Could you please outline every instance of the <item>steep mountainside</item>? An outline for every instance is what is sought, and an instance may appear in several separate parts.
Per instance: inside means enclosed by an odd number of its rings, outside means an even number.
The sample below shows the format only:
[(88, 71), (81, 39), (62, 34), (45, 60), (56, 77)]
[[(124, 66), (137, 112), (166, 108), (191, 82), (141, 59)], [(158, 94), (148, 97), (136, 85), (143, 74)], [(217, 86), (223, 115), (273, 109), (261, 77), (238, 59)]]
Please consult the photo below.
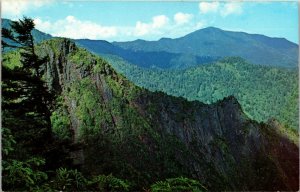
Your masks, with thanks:
[(119, 57), (110, 55), (103, 55), (107, 59), (117, 71), (125, 75), (130, 80), (136, 84), (153, 91), (162, 91), (175, 96), (181, 96), (191, 100), (197, 100), (206, 103), (211, 103), (233, 94), (241, 104), (245, 112), (253, 119), (260, 121), (266, 121), (271, 118), (275, 118), (287, 126), (297, 130), (299, 124), (298, 89), (298, 71), (283, 68), (254, 65), (246, 62), (240, 58), (226, 58), (214, 63), (187, 69), (188, 70), (172, 70), (144, 69), (131, 64)]
[[(75, 43), (65, 39), (54, 39), (38, 45), (37, 52), (40, 56), (48, 56), (48, 62), (41, 70), (45, 73), (44, 77), (47, 81), (50, 89), (58, 95), (57, 101), (60, 105), (52, 115), (53, 130), (57, 136), (73, 141), (73, 147), (70, 153), (73, 163), (87, 175), (109, 174), (132, 181), (135, 185), (135, 189), (141, 191), (143, 186), (147, 186), (155, 181), (172, 177), (185, 176), (197, 179), (209, 190), (298, 190), (299, 162), (297, 141), (291, 140), (289, 136), (284, 133), (285, 129), (275, 119), (266, 124), (260, 124), (248, 118), (243, 112), (237, 100), (231, 96), (213, 104), (208, 105), (197, 101), (191, 101), (178, 97), (169, 96), (161, 92), (151, 92), (136, 86), (114, 71), (107, 62), (81, 48), (76, 47)], [(15, 58), (18, 53), (9, 55)]]
[(114, 42), (114, 44), (126, 49), (137, 51), (164, 51), (172, 53), (178, 53), (193, 54), (199, 56), (217, 56), (221, 57), (228, 56), (239, 56), (254, 64), (259, 64), (275, 66), (289, 67), (296, 67), (298, 64), (298, 50), (299, 48), (297, 44), (290, 42), (283, 38), (271, 38), (263, 35), (249, 34), (242, 32), (236, 32), (226, 31), (212, 27), (208, 27), (194, 32), (182, 37), (174, 39), (167, 38), (163, 38), (157, 41), (150, 41), (138, 40), (130, 42)]
[(72, 140), (75, 146), (71, 153), (74, 163), (84, 172), (91, 175), (102, 174), (110, 174), (133, 181), (139, 190), (154, 180), (179, 176), (186, 176), (199, 179), (204, 186), (210, 190), (298, 190), (298, 146), (282, 133), (284, 128), (274, 120), (268, 124), (260, 124), (249, 119), (243, 112), (237, 100), (232, 96), (213, 104), (209, 105), (196, 101), (191, 102), (184, 99), (166, 95), (160, 92), (151, 92), (136, 86), (114, 71), (106, 61), (78, 47), (71, 41), (64, 39), (54, 39), (45, 42), (38, 46), (38, 54), (42, 56), (49, 56), (48, 62), (43, 70), (51, 90), (57, 93), (61, 106), (53, 113), (52, 122), (58, 136), (63, 136)]

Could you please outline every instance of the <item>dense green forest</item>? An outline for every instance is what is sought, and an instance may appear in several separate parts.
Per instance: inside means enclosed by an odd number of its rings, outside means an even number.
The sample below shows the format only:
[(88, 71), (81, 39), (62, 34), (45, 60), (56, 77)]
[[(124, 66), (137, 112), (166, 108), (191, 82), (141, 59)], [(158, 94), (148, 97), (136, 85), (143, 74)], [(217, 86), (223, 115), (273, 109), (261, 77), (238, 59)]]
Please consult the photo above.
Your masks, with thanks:
[[(84, 174), (77, 169), (70, 156), (70, 151), (73, 147), (72, 136), (70, 126), (70, 117), (66, 114), (64, 102), (55, 87), (51, 87), (51, 76), (47, 76), (45, 66), (49, 59), (48, 55), (43, 55), (43, 48), (34, 46), (33, 37), (30, 33), (34, 26), (33, 20), (26, 18), (17, 22), (12, 22), (12, 30), (3, 29), (3, 35), (8, 41), (2, 43), (3, 46), (18, 49), (4, 54), (2, 62), (2, 70), (3, 74), (2, 85), (2, 139), (2, 190), (13, 191), (114, 191), (131, 191), (135, 186), (135, 182), (117, 178), (111, 174), (103, 175)], [(208, 190), (198, 181), (184, 177), (177, 177), (148, 184), (144, 189), (148, 191), (204, 191)], [(74, 84), (74, 89), (68, 93), (71, 97), (79, 98), (83, 99), (81, 104), (78, 108), (78, 117), (90, 122), (90, 114), (87, 110), (97, 104), (99, 97), (95, 97), (89, 94), (93, 89), (87, 78), (79, 82)], [(70, 59), (75, 62), (85, 62), (84, 65), (94, 64), (91, 59), (96, 58), (83, 51), (84, 52), (78, 51), (70, 56)], [(98, 135), (92, 131), (88, 122), (86, 124), (81, 127), (80, 135), (81, 139)], [(51, 41), (40, 46), (57, 46), (61, 41)], [(104, 65), (104, 60), (97, 59), (102, 65), (95, 66), (95, 70), (101, 70)], [(99, 123), (102, 119), (100, 117), (106, 118), (107, 114), (101, 113), (98, 120)], [(110, 143), (106, 148), (113, 147), (114, 143)], [(79, 90), (86, 92), (82, 96)], [(108, 165), (104, 163), (103, 168)], [(101, 106), (98, 111), (101, 112)], [(122, 164), (117, 167), (121, 168)], [(113, 164), (113, 160), (109, 163)], [(97, 132), (102, 131), (98, 129)]]
[(26, 18), (12, 23), (12, 28), (2, 30), (4, 38), (11, 40), (1, 43), (16, 50), (4, 54), (2, 62), (2, 152), (2, 190), (7, 191), (139, 191), (168, 192), (240, 190), (293, 190), (299, 188), (298, 177), (299, 150), (295, 139), (297, 134), (289, 131), (274, 119), (267, 123), (259, 123), (248, 118), (235, 97), (230, 96), (209, 105), (198, 101), (189, 101), (182, 97), (170, 96), (162, 92), (152, 92), (136, 85), (115, 71), (109, 62), (104, 59), (76, 46), (74, 42), (64, 38), (54, 38), (35, 45), (32, 33), (34, 26), (33, 20)]
[(218, 62), (192, 68), (185, 70), (165, 70), (140, 68), (127, 62), (120, 57), (109, 55), (104, 56), (113, 66), (117, 71), (123, 74), (134, 83), (153, 91), (162, 91), (175, 96), (181, 96), (191, 100), (198, 100), (208, 104), (220, 100), (229, 95), (233, 95), (238, 99), (246, 113), (253, 119), (260, 121), (266, 121), (271, 118), (276, 118), (286, 126), (297, 130), (298, 128), (298, 71), (295, 69), (288, 69), (255, 65), (248, 63), (241, 58), (234, 57), (223, 59)]

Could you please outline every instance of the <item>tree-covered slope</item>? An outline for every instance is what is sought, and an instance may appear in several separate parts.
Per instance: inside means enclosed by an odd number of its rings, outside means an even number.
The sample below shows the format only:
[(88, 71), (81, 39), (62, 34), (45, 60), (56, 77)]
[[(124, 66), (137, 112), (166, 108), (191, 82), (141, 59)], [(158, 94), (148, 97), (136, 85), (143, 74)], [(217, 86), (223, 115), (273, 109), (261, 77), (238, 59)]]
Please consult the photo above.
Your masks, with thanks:
[(167, 178), (183, 176), (197, 179), (209, 190), (298, 190), (298, 147), (284, 131), (286, 129), (274, 121), (269, 124), (260, 124), (248, 118), (243, 112), (237, 100), (232, 96), (210, 105), (195, 101), (188, 101), (184, 98), (171, 96), (161, 92), (152, 92), (136, 86), (121, 75), (115, 72), (109, 63), (81, 48), (76, 47), (75, 43), (65, 39), (54, 39), (38, 45), (37, 52), (41, 57), (48, 56), (47, 64), (40, 70), (45, 72), (44, 77), (47, 81), (50, 89), (57, 94), (60, 105), (52, 114), (52, 127), (57, 136), (73, 142), (73, 148), (70, 154), (74, 164), (82, 170), (83, 174), (91, 176), (102, 174), (112, 174), (120, 178), (129, 180), (133, 185), (132, 190), (142, 190), (155, 181)]
[[(70, 41), (63, 39), (47, 42), (40, 46), (41, 50), (41, 55), (46, 54), (51, 56), (47, 65), (48, 77), (53, 80), (51, 84), (61, 88), (63, 99), (66, 115), (70, 120), (71, 134), (73, 141), (81, 145), (82, 156), (78, 155), (75, 159), (82, 164), (83, 170), (91, 174), (112, 173), (119, 177), (135, 181), (137, 186), (145, 185), (155, 179), (173, 177), (182, 175), (197, 178), (209, 189), (269, 189), (292, 188), (296, 186), (294, 178), (297, 172), (284, 167), (286, 161), (291, 163), (291, 168), (297, 166), (297, 158), (298, 148), (277, 130), (267, 125), (255, 123), (246, 116), (235, 98), (231, 97), (211, 105), (207, 105), (199, 102), (189, 102), (185, 99), (168, 96), (162, 93), (153, 93), (135, 86), (122, 76), (116, 73), (106, 61), (89, 53), (85, 50), (78, 48)], [(282, 149), (287, 154), (284, 160), (279, 156)], [(274, 152), (270, 149), (279, 149)]]
[(272, 38), (262, 35), (243, 33), (245, 32), (236, 32), (226, 31), (212, 27), (201, 29), (186, 35), (186, 36), (174, 39), (167, 38), (163, 38), (157, 41), (151, 41), (137, 40), (129, 42), (114, 42), (114, 44), (126, 49), (137, 51), (164, 51), (172, 53), (178, 53), (193, 54), (199, 56), (216, 56), (220, 57), (237, 56), (241, 57), (254, 64), (258, 64), (274, 66), (280, 66), (290, 68), (298, 67), (298, 45), (283, 38)]
[(275, 118), (285, 125), (294, 129), (298, 129), (298, 123), (299, 119), (298, 114), (298, 71), (281, 68), (269, 67), (249, 64), (240, 58), (228, 58), (212, 64), (197, 67), (184, 70), (150, 70), (137, 67), (116, 56), (106, 55), (105, 57), (114, 67), (117, 71), (123, 74), (132, 81), (138, 85), (154, 91), (162, 91), (175, 96), (181, 96), (191, 100), (198, 100), (207, 103), (212, 103), (222, 99), (230, 95), (234, 95), (241, 104), (244, 111), (253, 119), (260, 121), (266, 121), (271, 118)]

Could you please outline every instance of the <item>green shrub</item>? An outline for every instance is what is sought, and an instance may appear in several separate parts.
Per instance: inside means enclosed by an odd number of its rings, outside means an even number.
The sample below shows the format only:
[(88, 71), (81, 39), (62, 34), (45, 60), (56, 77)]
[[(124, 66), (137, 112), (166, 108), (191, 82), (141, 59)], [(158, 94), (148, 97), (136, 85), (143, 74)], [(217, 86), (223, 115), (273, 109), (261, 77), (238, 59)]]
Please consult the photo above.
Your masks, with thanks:
[(130, 183), (128, 181), (124, 180), (122, 180), (111, 175), (106, 176), (104, 175), (100, 175), (95, 177), (89, 183), (90, 186), (94, 186), (94, 189), (95, 187), (97, 191), (112, 191), (110, 192), (119, 191), (129, 191), (130, 187)]
[(151, 186), (151, 191), (154, 192), (200, 192), (207, 191), (205, 187), (200, 184), (200, 182), (195, 180), (183, 177), (177, 177), (179, 178), (174, 178), (166, 179), (166, 181), (159, 181), (152, 185)]
[(2, 151), (3, 155), (7, 155), (14, 150), (13, 145), (17, 143), (16, 142), (12, 134), (10, 129), (2, 127), (1, 132), (2, 132), (1, 136), (2, 134)]
[(11, 160), (2, 162), (3, 170), (2, 174), (3, 178), (3, 185), (7, 188), (11, 189), (12, 190), (33, 190), (35, 187), (43, 182), (48, 179), (48, 177), (46, 173), (42, 171), (41, 171), (37, 169), (45, 164), (45, 160), (41, 158), (34, 157), (26, 161)]
[(56, 190), (69, 191), (86, 190), (86, 186), (87, 182), (86, 178), (82, 175), (82, 173), (76, 170), (69, 170), (65, 168), (60, 168), (56, 170), (56, 176), (53, 182), (50, 182), (54, 184), (53, 185), (51, 188)]
[(52, 130), (55, 135), (60, 139), (62, 140), (66, 140), (71, 139), (71, 133), (69, 127), (70, 129), (70, 120), (67, 114), (60, 108), (57, 109), (57, 110), (52, 113), (51, 118)]

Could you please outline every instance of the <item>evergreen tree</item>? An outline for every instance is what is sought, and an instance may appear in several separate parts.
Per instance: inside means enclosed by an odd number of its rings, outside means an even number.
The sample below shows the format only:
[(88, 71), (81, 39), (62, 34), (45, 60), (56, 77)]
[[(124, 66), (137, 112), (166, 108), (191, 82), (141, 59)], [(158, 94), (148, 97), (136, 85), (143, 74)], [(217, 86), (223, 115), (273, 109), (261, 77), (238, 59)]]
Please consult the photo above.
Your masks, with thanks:
[(9, 40), (1, 44), (3, 45), (2, 50), (6, 47), (16, 47), (20, 49), (22, 66), (10, 69), (4, 65), (2, 68), (2, 107), (3, 127), (10, 129), (20, 149), (18, 153), (19, 158), (25, 157), (25, 152), (27, 155), (36, 154), (42, 154), (44, 150), (46, 142), (51, 138), (51, 130), (50, 113), (53, 97), (48, 91), (44, 83), (41, 78), (40, 66), (46, 61), (46, 58), (40, 58), (36, 55), (32, 36), (31, 32), (34, 27), (33, 20), (25, 17), (23, 20), (13, 21), (11, 25), (11, 29), (3, 29), (3, 39)]

